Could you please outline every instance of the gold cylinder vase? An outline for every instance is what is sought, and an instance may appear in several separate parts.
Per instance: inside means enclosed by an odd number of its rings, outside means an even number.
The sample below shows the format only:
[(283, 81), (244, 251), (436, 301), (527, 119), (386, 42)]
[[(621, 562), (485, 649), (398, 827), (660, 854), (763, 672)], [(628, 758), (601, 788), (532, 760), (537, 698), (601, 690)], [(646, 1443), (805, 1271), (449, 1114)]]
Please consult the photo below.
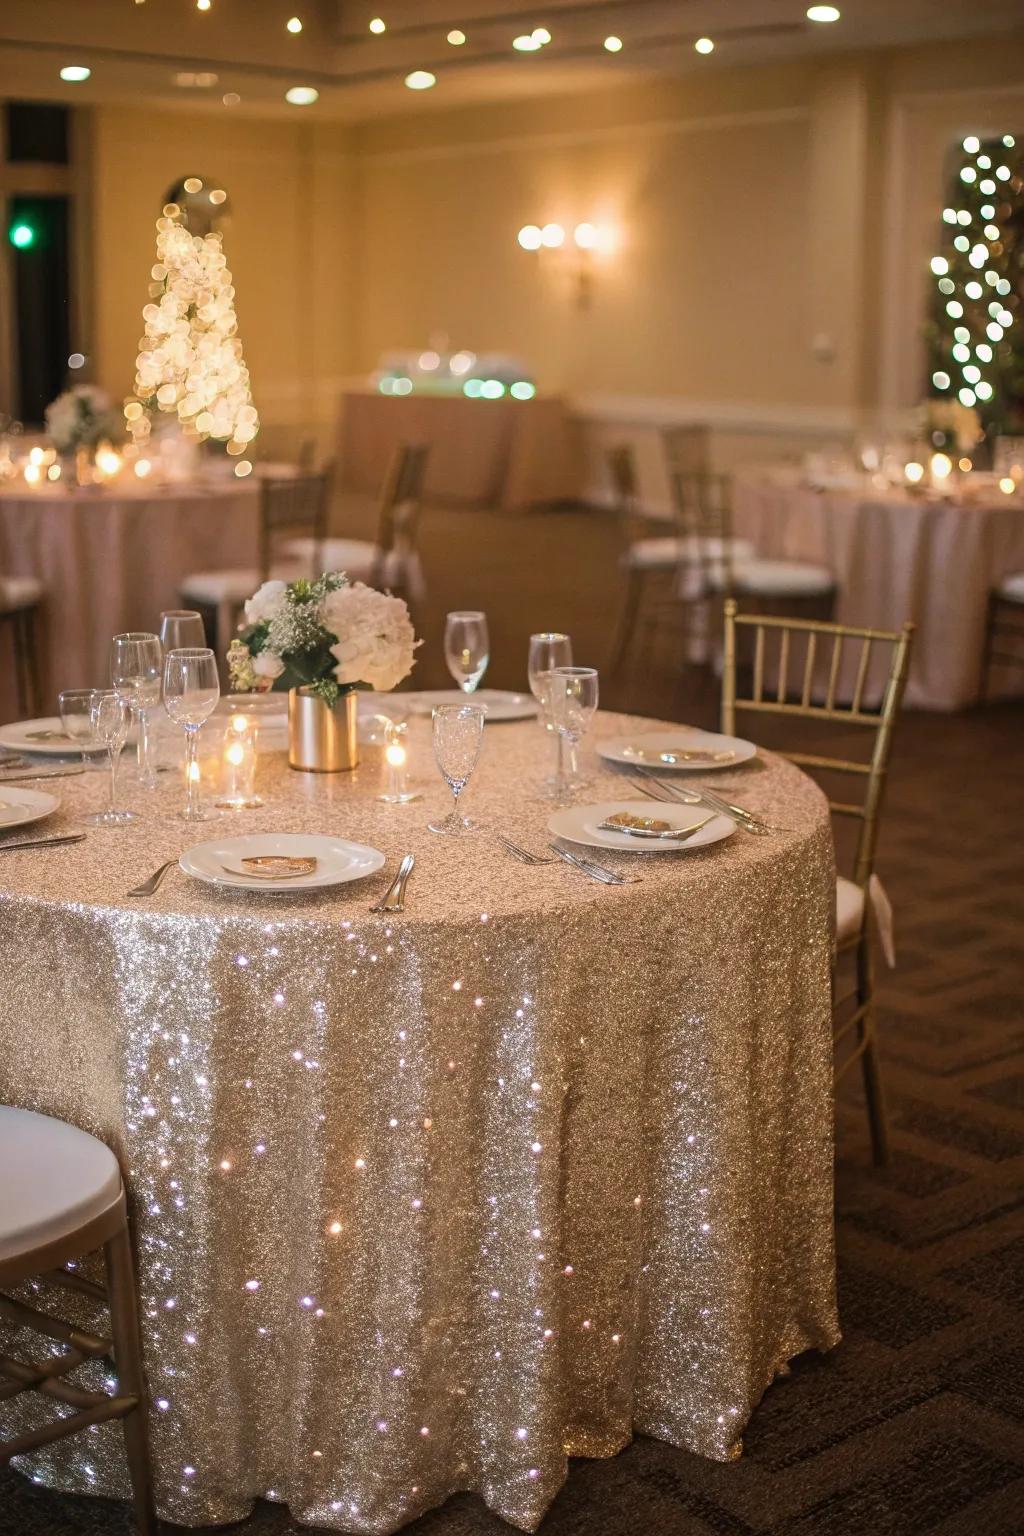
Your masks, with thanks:
[(326, 773), (354, 770), (358, 763), (357, 694), (354, 690), (341, 695), (334, 706), (330, 707), (306, 686), (290, 689), (288, 713), (289, 733), (289, 766), (298, 770)]

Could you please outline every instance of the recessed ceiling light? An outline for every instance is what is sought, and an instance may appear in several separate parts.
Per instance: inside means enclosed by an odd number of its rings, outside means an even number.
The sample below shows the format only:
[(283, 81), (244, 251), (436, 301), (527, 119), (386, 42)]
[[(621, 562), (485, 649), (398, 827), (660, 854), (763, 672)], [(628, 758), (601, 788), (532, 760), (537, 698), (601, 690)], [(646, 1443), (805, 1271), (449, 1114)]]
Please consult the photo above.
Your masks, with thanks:
[(532, 36), (535, 42), (542, 47), (550, 43), (553, 38), (549, 30), (543, 27), (539, 27), (534, 29)]
[(190, 177), (185, 179), (183, 186), (185, 191), (191, 194), (195, 194), (201, 192), (203, 188), (203, 183), (201, 179), (197, 177)]
[(83, 82), (89, 79), (91, 75), (91, 69), (84, 66), (67, 66), (60, 69), (60, 78), (65, 81), (74, 83)]
[(436, 83), (436, 76), (428, 70), (414, 70), (405, 77), (404, 83), (410, 90), (424, 90), (433, 87)]
[(694, 45), (696, 51), (704, 56), (714, 51), (714, 44), (713, 40), (707, 37), (702, 37), (697, 40)]
[(623, 47), (622, 39), (614, 35), (610, 35), (604, 39), (603, 47), (607, 51), (614, 53), (621, 51)]
[(290, 104), (302, 106), (314, 104), (318, 100), (319, 92), (314, 88), (306, 86), (297, 86), (286, 90), (285, 98)]
[(211, 7), (211, 0), (196, 0), (196, 8), (201, 11), (209, 11)]
[(808, 20), (819, 23), (832, 23), (840, 20), (841, 12), (837, 6), (829, 4), (813, 4), (807, 8), (806, 15)]
[(286, 22), (286, 28), (289, 33), (296, 34), (301, 33), (303, 26), (301, 19), (297, 16), (293, 16)]
[(541, 46), (531, 34), (521, 34), (513, 39), (512, 46), (514, 50), (523, 52), (532, 51), (537, 51)]
[(453, 29), (447, 33), (447, 41), (454, 46), (460, 46), (466, 43), (466, 34), (460, 29)]
[(215, 189), (209, 192), (209, 199), (211, 203), (218, 206), (224, 203), (227, 197), (226, 191), (222, 189)]
[(369, 22), (369, 28), (370, 32), (376, 35), (384, 33), (386, 29), (386, 24), (382, 18), (376, 17)]
[(221, 98), (224, 105), (230, 107), (238, 105), (241, 100), (241, 96), (235, 92), (228, 92)]

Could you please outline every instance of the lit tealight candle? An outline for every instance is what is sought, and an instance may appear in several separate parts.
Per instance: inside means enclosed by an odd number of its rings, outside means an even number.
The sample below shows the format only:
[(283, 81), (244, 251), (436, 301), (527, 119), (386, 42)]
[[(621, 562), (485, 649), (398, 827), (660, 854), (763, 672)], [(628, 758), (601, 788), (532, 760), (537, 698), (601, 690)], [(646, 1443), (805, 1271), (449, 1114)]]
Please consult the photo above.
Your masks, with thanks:
[(59, 463), (51, 463), (47, 470), (47, 478), (51, 481), (56, 481), (60, 479), (62, 474), (62, 469)]
[(263, 802), (254, 792), (254, 783), (256, 763), (256, 726), (245, 714), (233, 715), (224, 736), (222, 772), (223, 794), (217, 805), (221, 808), (240, 810), (259, 807)]
[(27, 484), (36, 485), (40, 480), (42, 471), (39, 463), (31, 460), (24, 468), (24, 478)]
[(36, 467), (42, 465), (45, 460), (45, 454), (43, 448), (39, 446), (35, 446), (30, 450), (29, 457), (29, 462), (31, 466)]
[(95, 461), (97, 470), (105, 477), (112, 478), (119, 472), (122, 462), (120, 455), (107, 445), (98, 450)]
[(150, 474), (152, 467), (151, 461), (145, 458), (139, 458), (134, 465), (134, 472), (137, 477), (141, 479), (145, 478)]
[(943, 488), (951, 475), (953, 468), (953, 462), (947, 454), (939, 452), (932, 455), (930, 462), (930, 472), (933, 485), (939, 488)]
[(925, 471), (923, 465), (916, 461), (910, 461), (904, 465), (904, 475), (907, 482), (911, 485), (916, 485), (920, 483), (923, 478)]
[(378, 798), (388, 803), (395, 804), (404, 804), (419, 798), (418, 793), (409, 791), (407, 787), (407, 749), (402, 740), (405, 730), (404, 725), (394, 725), (392, 730), (390, 739), (385, 749), (386, 775), (386, 789)]
[(1012, 476), (1005, 476), (1000, 479), (999, 484), (999, 488), (1005, 495), (1013, 495), (1016, 490), (1016, 482)]

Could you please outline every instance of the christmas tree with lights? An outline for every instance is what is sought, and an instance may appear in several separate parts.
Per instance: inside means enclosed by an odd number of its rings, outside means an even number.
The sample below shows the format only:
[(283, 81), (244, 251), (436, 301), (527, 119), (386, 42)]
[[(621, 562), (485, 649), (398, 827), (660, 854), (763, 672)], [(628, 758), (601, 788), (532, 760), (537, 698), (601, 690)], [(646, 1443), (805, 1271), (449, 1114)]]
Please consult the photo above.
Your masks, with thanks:
[(157, 260), (151, 270), (150, 301), (143, 310), (145, 329), (136, 363), (135, 395), (124, 404), (129, 430), (140, 447), (149, 436), (154, 412), (173, 413), (188, 436), (222, 441), (231, 455), (242, 455), (259, 431), (259, 417), (253, 404), (234, 307), (235, 293), (219, 233), (191, 234), (178, 204), (169, 203), (157, 223)]
[(1024, 288), (1024, 155), (1010, 134), (983, 140), (973, 135), (964, 139), (950, 204), (943, 211), (943, 248), (930, 260), (935, 283), (928, 333), (930, 397), (975, 410), (989, 438), (1024, 428), (1024, 327), (1020, 310)]

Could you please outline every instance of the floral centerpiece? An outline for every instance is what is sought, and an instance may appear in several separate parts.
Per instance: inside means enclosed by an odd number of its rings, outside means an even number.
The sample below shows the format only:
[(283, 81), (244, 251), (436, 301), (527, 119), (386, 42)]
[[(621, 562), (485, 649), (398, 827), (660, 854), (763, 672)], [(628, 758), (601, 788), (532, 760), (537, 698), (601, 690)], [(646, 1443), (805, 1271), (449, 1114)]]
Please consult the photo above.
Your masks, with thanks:
[(355, 767), (355, 688), (361, 684), (382, 692), (392, 689), (411, 671), (418, 644), (405, 601), (358, 583), (350, 583), (344, 573), (328, 572), (313, 580), (267, 581), (245, 605), (245, 627), (228, 648), (228, 663), (233, 691), (289, 690), (289, 749), (292, 766), (318, 768)]
[(45, 420), (47, 432), (59, 454), (70, 454), (81, 448), (96, 448), (101, 442), (116, 439), (121, 429), (119, 418), (112, 412), (110, 399), (104, 391), (94, 385), (82, 384), (73, 387), (62, 393), (45, 410)]

